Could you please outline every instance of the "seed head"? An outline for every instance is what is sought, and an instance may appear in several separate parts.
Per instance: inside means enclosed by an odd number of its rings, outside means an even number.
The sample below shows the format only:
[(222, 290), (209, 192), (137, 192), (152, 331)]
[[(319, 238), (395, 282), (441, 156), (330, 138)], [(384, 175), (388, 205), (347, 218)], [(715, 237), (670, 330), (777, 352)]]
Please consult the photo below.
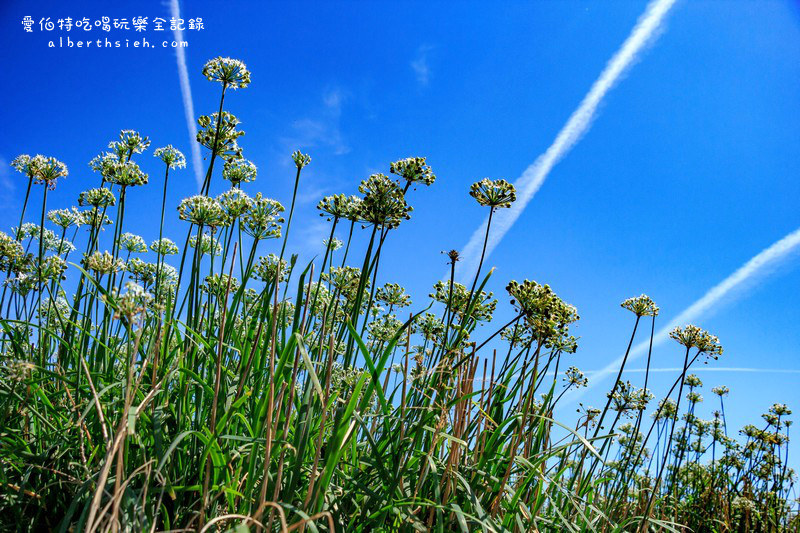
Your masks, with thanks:
[[(452, 293), (450, 289), (451, 281), (437, 281), (433, 288), (434, 292), (429, 295), (434, 300), (447, 305), (449, 300), (450, 309), (463, 320), (464, 316), (467, 312), (467, 308), (469, 304), (468, 299), (470, 295), (470, 291), (462, 284), (455, 282), (452, 283)], [(475, 320), (479, 322), (486, 322), (491, 321), (492, 315), (496, 308), (497, 300), (493, 298), (493, 293), (481, 291), (472, 295), (477, 299), (470, 316)]]
[(20, 242), (3, 232), (0, 232), (0, 268), (6, 269), (24, 257), (24, 250)]
[(565, 373), (564, 381), (571, 387), (574, 386), (580, 388), (588, 386), (588, 380), (583, 373), (578, 368), (574, 366), (570, 366)]
[(230, 283), (230, 293), (233, 293), (237, 291), (240, 285), (238, 279), (234, 277), (230, 277), (226, 274), (213, 274), (205, 278), (205, 284), (200, 287), (202, 291), (213, 295), (219, 298), (224, 298), (229, 285)]

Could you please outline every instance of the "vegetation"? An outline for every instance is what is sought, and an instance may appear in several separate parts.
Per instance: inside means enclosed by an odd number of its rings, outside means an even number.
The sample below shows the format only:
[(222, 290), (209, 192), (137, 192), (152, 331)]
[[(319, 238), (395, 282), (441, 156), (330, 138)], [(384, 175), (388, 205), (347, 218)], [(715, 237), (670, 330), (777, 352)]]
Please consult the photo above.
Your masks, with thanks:
[[(369, 531), (799, 531), (792, 472), (788, 465), (789, 407), (773, 404), (760, 426), (745, 426), (740, 440), (729, 434), (724, 407), (725, 387), (712, 389), (720, 405), (709, 422), (699, 418), (701, 380), (690, 373), (695, 365), (723, 353), (717, 338), (691, 324), (673, 331), (685, 362), (671, 389), (654, 408), (648, 386), (650, 359), (641, 386), (621, 379), (637, 331), (648, 328), (651, 340), (659, 308), (645, 295), (621, 303), (634, 317), (626, 356), (602, 409), (583, 407), (576, 426), (559, 423), (555, 410), (567, 392), (587, 385), (584, 374), (564, 361), (578, 346), (569, 329), (579, 315), (548, 286), (528, 280), (507, 283), (514, 319), (488, 332), (498, 301), (486, 288), (491, 272), (483, 272), (483, 258), (468, 287), (453, 280), (458, 252), (448, 252), (451, 277), (435, 284), (428, 304), (412, 306), (411, 297), (397, 284), (383, 282), (381, 253), (393, 230), (410, 217), (409, 195), (436, 180), (424, 157), (392, 162), (388, 176), (376, 173), (360, 183), (358, 196), (332, 195), (317, 206), (331, 224), (321, 261), (302, 266), (287, 250), (297, 192), (310, 157), (295, 151), (296, 182), (288, 214), (280, 202), (243, 191), (257, 176), (257, 167), (241, 157), (239, 120), (223, 108), (226, 92), (249, 85), (250, 74), (240, 61), (217, 57), (202, 72), (222, 89), (218, 113), (200, 117), (198, 141), (208, 152), (208, 167), (200, 194), (183, 200), (177, 208), (182, 225), (165, 225), (166, 195), (172, 174), (185, 165), (184, 155), (170, 145), (154, 150), (163, 178), (160, 234), (148, 247), (142, 237), (125, 232), (126, 190), (149, 183), (141, 154), (150, 147), (148, 138), (128, 129), (89, 165), (99, 176), (99, 187), (81, 193), (76, 208), (48, 210), (49, 195), (67, 174), (67, 166), (52, 157), (20, 155), (13, 164), (28, 184), (18, 228), (0, 236), (0, 266), (4, 271), (0, 399), (0, 519), (4, 530), (113, 531), (196, 530)], [(506, 181), (484, 179), (468, 191), (488, 211), (490, 236), (492, 214), (516, 201), (514, 187)], [(207, 195), (219, 169), (231, 187), (216, 198)], [(42, 195), (38, 224), (26, 221), (30, 196)], [(185, 232), (181, 247), (164, 235), (164, 229)]]

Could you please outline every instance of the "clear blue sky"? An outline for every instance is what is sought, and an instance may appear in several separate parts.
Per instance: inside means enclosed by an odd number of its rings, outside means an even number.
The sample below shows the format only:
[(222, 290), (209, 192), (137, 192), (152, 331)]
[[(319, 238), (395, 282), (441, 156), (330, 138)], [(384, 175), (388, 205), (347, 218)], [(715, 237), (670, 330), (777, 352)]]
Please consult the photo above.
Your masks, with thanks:
[[(425, 155), (439, 177), (433, 187), (412, 193), (413, 218), (389, 237), (382, 280), (402, 283), (420, 304), (446, 265), (440, 251), (463, 246), (486, 214), (467, 194), (470, 183), (484, 177), (514, 179), (544, 151), (643, 12), (646, 2), (623, 1), (477, 3), (413, 2), (225, 2), (198, 1), (181, 4), (183, 18), (203, 17), (204, 31), (186, 31), (186, 51), (196, 114), (215, 112), (219, 90), (199, 74), (204, 61), (218, 55), (242, 58), (252, 71), (252, 86), (229, 95), (225, 106), (243, 120), (245, 155), (260, 167), (259, 179), (248, 187), (289, 204), (293, 175), (288, 154), (298, 147), (314, 157), (306, 172), (291, 247), (310, 257), (328, 230), (313, 207), (323, 194), (354, 193), (359, 180), (404, 156)], [(558, 166), (488, 263), (498, 267), (491, 285), (500, 300), (498, 320), (510, 314), (503, 287), (509, 279), (531, 278), (548, 284), (580, 310), (580, 350), (569, 362), (585, 370), (599, 369), (623, 352), (634, 317), (618, 307), (624, 298), (646, 292), (661, 306), (664, 321), (677, 314), (759, 251), (800, 226), (800, 163), (797, 149), (800, 130), (800, 10), (793, 2), (683, 2), (674, 7), (662, 34), (606, 99), (590, 132)], [(0, 10), (0, 38), (4, 69), (0, 137), (0, 224), (5, 231), (15, 223), (24, 188), (7, 164), (17, 153), (45, 153), (66, 161), (72, 173), (58, 188), (51, 207), (72, 206), (79, 192), (97, 183), (87, 164), (123, 127), (150, 135), (154, 147), (172, 143), (189, 155), (190, 146), (173, 50), (169, 49), (49, 49), (46, 41), (60, 37), (172, 39), (170, 33), (40, 32), (39, 18), (170, 17), (160, 0), (122, 8), (103, 2), (4, 2)], [(696, 322), (720, 336), (726, 351), (718, 367), (800, 368), (800, 268), (794, 255), (770, 275)], [(710, 417), (712, 385), (727, 384), (732, 425), (754, 422), (775, 401), (800, 409), (797, 374), (702, 373), (707, 401), (702, 416)], [(131, 192), (131, 201), (141, 208), (126, 215), (126, 227), (151, 239), (156, 231), (160, 168), (153, 157), (140, 157), (154, 184)], [(191, 167), (172, 180), (169, 206), (197, 190)], [(679, 366), (681, 352), (670, 342), (655, 353), (655, 367)], [(33, 33), (24, 33), (21, 21), (28, 14), (38, 23)], [(654, 379), (655, 393), (665, 393), (666, 376)], [(598, 389), (583, 399), (593, 405), (602, 402)], [(173, 237), (184, 231), (175, 220)]]

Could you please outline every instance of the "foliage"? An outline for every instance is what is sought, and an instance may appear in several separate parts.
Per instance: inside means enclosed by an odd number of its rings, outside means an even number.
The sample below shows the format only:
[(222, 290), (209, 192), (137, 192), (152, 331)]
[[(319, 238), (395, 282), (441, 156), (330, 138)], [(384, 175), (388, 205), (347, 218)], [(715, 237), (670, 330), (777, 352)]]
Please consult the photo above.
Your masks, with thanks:
[[(208, 150), (208, 167), (201, 193), (179, 203), (177, 228), (187, 233), (177, 244), (163, 235), (169, 173), (185, 166), (185, 156), (171, 145), (154, 150), (164, 177), (160, 233), (148, 248), (143, 238), (124, 232), (127, 188), (153, 182), (132, 158), (149, 148), (150, 139), (128, 129), (89, 165), (100, 173), (99, 187), (81, 193), (76, 208), (51, 211), (44, 224), (48, 196), (68, 167), (51, 156), (19, 156), (12, 164), (29, 183), (17, 231), (0, 235), (0, 265), (5, 271), (0, 369), (0, 525), (4, 530), (117, 531), (171, 530), (392, 531), (676, 531), (679, 525), (702, 531), (796, 530), (799, 520), (790, 508), (794, 474), (787, 465), (790, 408), (775, 403), (760, 426), (746, 426), (739, 441), (728, 435), (723, 399), (728, 387), (712, 388), (720, 403), (710, 422), (696, 415), (702, 383), (688, 373), (694, 362), (723, 353), (717, 338), (692, 325), (673, 331), (686, 360), (669, 393), (648, 417), (648, 374), (641, 387), (621, 379), (624, 361), (603, 409), (584, 407), (574, 428), (557, 422), (555, 411), (567, 392), (588, 385), (583, 372), (563, 362), (578, 346), (570, 331), (579, 314), (547, 285), (528, 280), (507, 283), (508, 303), (516, 318), (489, 334), (497, 303), (479, 266), (470, 289), (450, 278), (435, 283), (429, 301), (403, 320), (398, 313), (413, 302), (402, 286), (379, 279), (381, 251), (391, 231), (411, 217), (411, 184), (433, 185), (435, 177), (425, 158), (411, 157), (390, 164), (388, 175), (372, 174), (357, 187), (362, 196), (333, 195), (317, 206), (331, 225), (321, 262), (298, 266), (297, 256), (284, 256), (295, 204), (293, 196), (287, 220), (281, 202), (240, 189), (256, 180), (257, 166), (241, 157), (239, 120), (223, 109), (225, 92), (250, 85), (250, 73), (242, 61), (216, 57), (202, 71), (209, 80), (222, 84), (219, 111), (199, 118), (198, 142)], [(485, 178), (469, 190), (480, 204), (493, 212), (516, 201), (512, 184)], [(657, 318), (659, 308), (645, 295), (621, 303), (635, 315), (631, 344), (643, 317)], [(32, 184), (43, 184), (40, 223), (24, 222)], [(217, 172), (231, 187), (216, 199), (207, 195), (218, 157)], [(361, 258), (352, 234), (358, 221), (369, 238)], [(292, 153), (296, 169), (295, 196), (309, 155)], [(336, 239), (337, 224), (350, 222), (346, 239)], [(459, 254), (448, 253), (453, 269)]]

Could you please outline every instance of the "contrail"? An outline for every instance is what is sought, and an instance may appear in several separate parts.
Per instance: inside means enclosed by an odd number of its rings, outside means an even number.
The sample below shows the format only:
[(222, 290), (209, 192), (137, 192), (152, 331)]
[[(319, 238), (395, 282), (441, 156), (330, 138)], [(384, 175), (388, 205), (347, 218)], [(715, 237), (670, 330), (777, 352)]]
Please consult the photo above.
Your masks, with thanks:
[[(781, 374), (800, 374), (800, 369), (757, 368), (747, 367), (718, 367), (702, 366), (704, 367), (693, 368), (692, 373), (706, 372), (741, 373), (758, 373)], [(648, 373), (679, 373), (683, 371), (683, 367), (674, 367), (670, 368), (650, 368)], [(647, 368), (633, 368), (624, 370), (623, 374), (632, 373), (643, 373), (647, 372)], [(599, 374), (604, 370), (597, 370), (595, 371), (588, 371), (584, 372), (586, 375), (591, 376)]]
[[(199, 190), (201, 189), (204, 181), (201, 168), (201, 157), (199, 144), (196, 141), (197, 129), (195, 121), (194, 107), (186, 61), (186, 56), (185, 49), (179, 46), (176, 49), (176, 56), (182, 96), (184, 107), (186, 121), (190, 136), (190, 140), (192, 164), (197, 184)], [(179, 4), (177, 0), (170, 0), (171, 16), (176, 19), (180, 18)], [(177, 28), (173, 31), (174, 39), (178, 42), (183, 42), (183, 31)]]
[[(743, 287), (746, 282), (751, 282), (768, 273), (768, 269), (777, 265), (779, 261), (786, 258), (800, 247), (800, 227), (756, 255), (720, 283), (715, 286), (656, 333), (653, 340), (654, 347), (668, 339), (669, 332), (674, 328), (695, 320), (701, 316), (732, 292)], [(606, 377), (618, 371), (623, 359), (622, 355), (594, 374), (588, 388), (575, 392), (572, 398), (577, 399), (588, 389), (596, 385)], [(640, 357), (648, 351), (649, 343), (649, 338), (633, 348), (629, 354), (628, 361), (632, 361)]]
[[(708, 372), (715, 373), (742, 373), (765, 374), (800, 374), (800, 369), (759, 368), (747, 367), (714, 367), (705, 366), (692, 369), (692, 373), (704, 373)], [(683, 367), (673, 367), (669, 368), (664, 367), (660, 368), (649, 368), (649, 374), (662, 373), (667, 373), (678, 374), (683, 371)], [(622, 374), (627, 374), (631, 373), (642, 374), (648, 371), (646, 368), (626, 368)], [(583, 372), (586, 376), (594, 376), (605, 371), (603, 370), (588, 370)], [(549, 371), (542, 375), (549, 377), (555, 377), (555, 371)], [(476, 380), (483, 383), (488, 383), (488, 376), (483, 376), (482, 379)], [(578, 398), (576, 394), (569, 398)]]
[[(517, 199), (511, 208), (498, 210), (494, 215), (491, 235), (487, 244), (486, 253), (488, 257), (512, 226), (544, 182), (552, 168), (566, 155), (590, 128), (598, 107), (606, 95), (614, 86), (628, 67), (636, 61), (640, 53), (656, 34), (669, 11), (676, 0), (654, 0), (649, 3), (645, 11), (622, 46), (609, 61), (600, 75), (548, 149), (531, 164), (514, 184), (517, 190)], [(461, 253), (461, 261), (459, 265), (459, 276), (462, 280), (477, 269), (485, 234), (485, 228), (489, 217), (476, 229)]]

